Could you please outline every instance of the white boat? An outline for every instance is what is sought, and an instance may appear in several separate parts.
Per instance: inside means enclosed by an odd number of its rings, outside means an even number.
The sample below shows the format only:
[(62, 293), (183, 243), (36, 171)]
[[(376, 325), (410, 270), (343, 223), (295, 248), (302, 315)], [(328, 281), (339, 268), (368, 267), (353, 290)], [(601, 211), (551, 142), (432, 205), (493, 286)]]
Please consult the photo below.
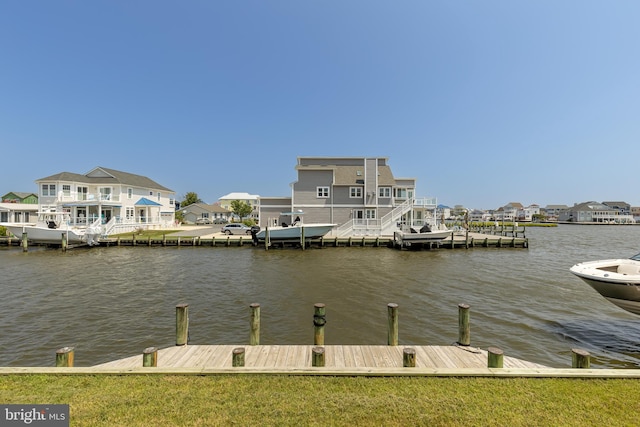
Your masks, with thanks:
[(400, 231), (394, 232), (394, 239), (397, 245), (404, 247), (419, 246), (441, 241), (452, 236), (453, 231), (448, 229), (443, 223), (442, 225), (432, 227), (428, 225), (416, 226), (409, 227), (407, 231)]
[(282, 216), (295, 216), (295, 219), (290, 224), (283, 222), (279, 225), (269, 226), (265, 229), (258, 231), (255, 236), (259, 240), (264, 241), (267, 237), (271, 240), (288, 240), (313, 239), (322, 237), (334, 228), (337, 224), (327, 223), (303, 223), (301, 219), (303, 212), (287, 212), (279, 214)]
[(640, 253), (628, 259), (611, 259), (579, 263), (571, 267), (570, 271), (588, 284), (604, 297), (612, 303), (625, 310), (635, 314), (640, 315)]
[(99, 244), (99, 240), (102, 230), (102, 222), (99, 218), (92, 223), (87, 225), (81, 226), (70, 225), (69, 215), (63, 212), (40, 212), (36, 223), (2, 223), (14, 236), (21, 238), (23, 233), (27, 233), (27, 240), (40, 244), (61, 245), (64, 237), (68, 245), (78, 245), (82, 244), (93, 245)]

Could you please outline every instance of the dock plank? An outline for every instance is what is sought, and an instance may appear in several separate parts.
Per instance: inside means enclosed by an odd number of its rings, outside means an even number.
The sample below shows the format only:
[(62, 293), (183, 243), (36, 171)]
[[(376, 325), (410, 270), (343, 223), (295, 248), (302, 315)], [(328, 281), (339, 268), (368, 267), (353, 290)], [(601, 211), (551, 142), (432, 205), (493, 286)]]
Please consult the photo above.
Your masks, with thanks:
[[(354, 370), (365, 368), (388, 369), (392, 370), (402, 368), (403, 346), (331, 345), (325, 347), (325, 367), (340, 371)], [(227, 369), (232, 367), (232, 349), (243, 346), (233, 345), (188, 345), (164, 348), (158, 351), (158, 368)], [(311, 365), (311, 353), (314, 346), (306, 345), (261, 345), (257, 346), (245, 346), (245, 367), (250, 368), (282, 371), (308, 369)], [(416, 368), (451, 369), (461, 368), (470, 369), (487, 368), (487, 351), (472, 347), (448, 346), (410, 346), (416, 350)], [(96, 368), (120, 369), (138, 368), (142, 366), (142, 355), (134, 356), (97, 365)], [(504, 368), (517, 369), (543, 369), (548, 367), (543, 365), (511, 357), (504, 356)]]

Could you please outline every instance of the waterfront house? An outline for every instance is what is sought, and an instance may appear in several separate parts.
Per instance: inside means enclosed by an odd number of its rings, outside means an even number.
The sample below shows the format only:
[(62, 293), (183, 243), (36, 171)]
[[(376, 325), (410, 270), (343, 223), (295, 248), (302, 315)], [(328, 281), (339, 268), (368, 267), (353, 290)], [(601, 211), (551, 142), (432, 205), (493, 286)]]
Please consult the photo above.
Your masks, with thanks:
[(548, 205), (542, 209), (542, 213), (544, 214), (547, 221), (558, 221), (560, 213), (570, 208), (566, 205)]
[(64, 212), (69, 215), (72, 224), (87, 225), (100, 220), (105, 226), (105, 234), (109, 234), (132, 231), (136, 229), (159, 228), (173, 226), (175, 222), (175, 192), (159, 184), (148, 177), (101, 167), (97, 167), (84, 174), (62, 172), (36, 180), (39, 191), (39, 210), (43, 212)]
[(611, 207), (599, 202), (591, 201), (585, 203), (577, 204), (559, 214), (559, 221), (563, 222), (586, 223), (619, 224), (636, 223), (632, 215), (622, 214), (619, 209)]
[(217, 220), (229, 221), (232, 213), (218, 204), (211, 205), (202, 203), (194, 203), (181, 208), (177, 211), (182, 214), (184, 222), (188, 224), (195, 224), (198, 219), (207, 219), (213, 222)]
[(28, 223), (33, 222), (37, 219), (38, 203), (38, 199), (37, 194), (33, 193), (15, 192), (10, 192), (2, 196), (0, 204), (0, 223)]
[(260, 197), (259, 210), (260, 227), (292, 221), (283, 212), (304, 212), (304, 223), (331, 223), (338, 224), (334, 234), (338, 236), (392, 235), (401, 223), (419, 224), (433, 221), (436, 205), (435, 199), (415, 199), (416, 178), (402, 178), (394, 176), (386, 158), (352, 157), (298, 157), (296, 166), (297, 180), (291, 184), (291, 197)]

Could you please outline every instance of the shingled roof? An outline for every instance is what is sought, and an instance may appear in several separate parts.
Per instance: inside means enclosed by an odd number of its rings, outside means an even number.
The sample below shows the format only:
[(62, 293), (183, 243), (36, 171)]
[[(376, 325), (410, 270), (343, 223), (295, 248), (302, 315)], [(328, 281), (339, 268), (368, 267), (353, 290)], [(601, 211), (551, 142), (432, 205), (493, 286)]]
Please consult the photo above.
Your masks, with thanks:
[(43, 181), (58, 181), (81, 182), (89, 184), (115, 184), (160, 190), (165, 191), (172, 192), (174, 191), (159, 184), (147, 177), (102, 167), (96, 167), (84, 175), (68, 172), (63, 172), (36, 180), (36, 182)]

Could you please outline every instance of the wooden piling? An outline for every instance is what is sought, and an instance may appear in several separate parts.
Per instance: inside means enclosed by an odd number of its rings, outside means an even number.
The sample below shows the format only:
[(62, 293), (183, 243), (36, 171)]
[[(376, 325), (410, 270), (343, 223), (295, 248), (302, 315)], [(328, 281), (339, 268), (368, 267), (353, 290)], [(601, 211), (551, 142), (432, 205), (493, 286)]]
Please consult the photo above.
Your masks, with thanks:
[(74, 367), (74, 347), (64, 347), (56, 351), (56, 367)]
[(162, 246), (165, 247), (166, 247), (166, 234), (163, 234), (162, 237)]
[(403, 351), (403, 367), (415, 367), (416, 365), (416, 350), (413, 348), (404, 348)]
[(244, 367), (245, 365), (245, 348), (241, 347), (237, 348), (234, 348), (232, 352), (232, 366), (235, 367)]
[(63, 252), (66, 252), (68, 247), (67, 234), (63, 232), (62, 234), (61, 232), (61, 248)]
[(324, 367), (325, 365), (325, 348), (320, 346), (317, 346), (312, 348), (312, 366), (315, 367)]
[(189, 321), (188, 316), (188, 304), (180, 304), (176, 306), (176, 345), (179, 346), (186, 345), (188, 342), (188, 325)]
[(488, 360), (487, 364), (488, 368), (503, 368), (503, 350), (495, 347), (488, 347)]
[(260, 304), (256, 303), (253, 303), (249, 305), (251, 309), (250, 326), (250, 345), (260, 345)]
[(388, 307), (388, 345), (393, 346), (398, 346), (398, 304), (393, 303), (389, 303), (387, 307)]
[(325, 304), (321, 303), (315, 303), (314, 306), (314, 314), (313, 318), (314, 328), (314, 345), (319, 346), (323, 346), (324, 344), (325, 333), (324, 330), (326, 323), (326, 319)]
[(28, 234), (27, 232), (23, 232), (22, 235), (22, 248), (23, 252), (28, 252)]
[(574, 348), (572, 351), (572, 368), (590, 369), (590, 353), (586, 350)]
[(143, 367), (157, 367), (158, 350), (157, 347), (149, 347), (143, 350)]
[(457, 343), (463, 346), (470, 346), (470, 327), (469, 323), (470, 317), (469, 311), (470, 307), (468, 304), (461, 303), (458, 305), (459, 311), (459, 337)]

